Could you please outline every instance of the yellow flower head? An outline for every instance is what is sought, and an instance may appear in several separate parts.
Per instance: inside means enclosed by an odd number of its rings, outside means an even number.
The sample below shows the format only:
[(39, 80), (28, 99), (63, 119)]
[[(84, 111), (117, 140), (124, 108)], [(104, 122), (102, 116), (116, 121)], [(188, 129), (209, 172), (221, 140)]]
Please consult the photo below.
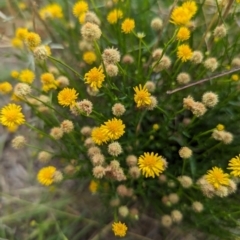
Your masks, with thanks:
[(21, 106), (15, 104), (11, 104), (11, 103), (1, 109), (0, 114), (0, 121), (2, 125), (9, 127), (22, 125), (25, 121), (25, 118), (21, 111), (22, 110)]
[(231, 77), (232, 80), (234, 81), (238, 81), (239, 79), (239, 75), (237, 74), (233, 74)]
[(122, 23), (121, 28), (123, 33), (124, 32), (126, 34), (130, 33), (135, 27), (135, 23), (134, 19), (126, 18), (128, 19), (125, 19)]
[(180, 27), (178, 31), (177, 36), (176, 35), (177, 40), (182, 41), (188, 40), (190, 37), (190, 30), (186, 27)]
[(28, 30), (25, 28), (17, 28), (16, 32), (15, 33), (16, 38), (17, 38), (23, 41), (25, 40), (28, 34)]
[(188, 10), (191, 15), (192, 18), (196, 13), (198, 8), (195, 1), (187, 1), (183, 3), (182, 6), (184, 8)]
[(6, 94), (11, 92), (12, 90), (12, 85), (11, 84), (7, 82), (2, 82), (4, 83), (0, 83), (0, 93), (2, 94)]
[(28, 47), (32, 50), (36, 47), (40, 45), (41, 41), (41, 40), (40, 36), (36, 33), (32, 32), (29, 32), (27, 35), (25, 40)]
[(112, 229), (115, 235), (115, 236), (124, 237), (126, 234), (128, 228), (127, 227), (125, 224), (126, 223), (121, 223), (120, 221), (118, 222), (114, 222), (112, 225)]
[(80, 24), (84, 24), (85, 23), (86, 13), (82, 13), (79, 17), (78, 19)]
[(89, 189), (92, 194), (95, 194), (97, 191), (99, 186), (99, 182), (94, 180), (91, 180), (90, 184), (89, 185)]
[(192, 49), (188, 46), (190, 45), (184, 44), (183, 44), (179, 46), (177, 50), (177, 55), (178, 59), (179, 59), (183, 62), (185, 62), (191, 59), (193, 54)]
[(115, 9), (111, 11), (110, 11), (108, 15), (107, 16), (107, 20), (110, 24), (114, 24), (118, 22), (118, 20), (122, 18), (123, 16), (123, 12), (119, 9)]
[(40, 170), (38, 173), (37, 178), (38, 182), (43, 185), (47, 186), (51, 185), (54, 181), (54, 175), (56, 171), (56, 168), (52, 166), (47, 166), (49, 167), (45, 167), (41, 169)]
[(95, 68), (92, 68), (89, 72), (84, 75), (84, 77), (85, 83), (89, 84), (92, 89), (96, 91), (97, 89), (102, 87), (102, 82), (104, 81), (105, 77), (104, 72), (103, 74), (103, 70), (100, 66), (99, 68), (93, 67)]
[(210, 171), (209, 169), (206, 176), (206, 180), (211, 184), (212, 184), (215, 189), (218, 189), (220, 186), (225, 185), (229, 186), (229, 175), (225, 173), (224, 173), (222, 169), (217, 167), (213, 167)]
[(33, 71), (32, 73), (32, 71), (28, 69), (25, 69), (21, 71), (19, 76), (19, 80), (22, 82), (29, 84), (31, 84), (35, 78), (35, 75)]
[(78, 1), (78, 2), (74, 4), (73, 8), (73, 12), (74, 16), (78, 18), (79, 17), (80, 17), (82, 13), (84, 13), (88, 11), (88, 3), (84, 1)]
[(12, 46), (16, 48), (22, 49), (23, 47), (23, 41), (20, 39), (15, 37), (15, 39), (14, 37), (11, 41)]
[(18, 130), (18, 126), (16, 125), (11, 125), (13, 126), (8, 126), (7, 128), (8, 132), (11, 132), (12, 133), (17, 131)]
[(150, 99), (151, 94), (150, 94), (145, 86), (143, 88), (141, 84), (140, 85), (133, 88), (135, 92), (134, 99), (135, 103), (136, 103), (138, 108), (143, 107), (149, 106), (151, 103), (151, 97)]
[(19, 76), (19, 72), (15, 70), (12, 70), (11, 73), (11, 77), (15, 79), (17, 79)]
[(65, 107), (66, 106), (70, 106), (75, 103), (75, 102), (77, 98), (78, 94), (75, 89), (71, 88), (73, 89), (67, 88), (65, 88), (59, 92), (58, 95), (58, 103), (61, 105)]
[(104, 123), (103, 128), (104, 133), (108, 136), (108, 138), (112, 140), (116, 140), (120, 138), (125, 132), (124, 129), (125, 129), (125, 125), (122, 121), (121, 119), (114, 118)]
[(91, 64), (96, 61), (97, 57), (95, 53), (92, 51), (88, 51), (83, 54), (83, 59), (87, 64)]
[(53, 74), (51, 73), (43, 73), (40, 78), (41, 78), (41, 81), (43, 85), (42, 87), (43, 91), (47, 92), (52, 89), (57, 89), (58, 83), (55, 79)]
[(149, 153), (147, 152), (143, 154), (145, 155), (141, 155), (138, 160), (138, 165), (142, 173), (145, 177), (150, 177), (155, 178), (155, 176), (159, 176), (164, 170), (165, 169), (164, 162), (162, 156), (158, 156), (157, 152), (155, 155), (153, 152)]
[(40, 9), (39, 13), (42, 19), (44, 19), (44, 20), (48, 18), (55, 19), (59, 19), (63, 18), (63, 15), (62, 8), (59, 4), (53, 3), (54, 4), (50, 4)]
[(97, 127), (92, 130), (91, 135), (92, 139), (95, 144), (100, 145), (108, 141), (109, 139), (109, 138), (105, 131), (104, 130), (103, 126), (99, 127)]
[(234, 159), (233, 157), (229, 162), (228, 167), (229, 165), (228, 169), (231, 170), (231, 175), (233, 175), (235, 177), (240, 177), (240, 154), (238, 157), (237, 155)]
[(18, 6), (21, 10), (25, 10), (27, 7), (25, 3), (21, 2), (19, 4), (18, 2)]
[(185, 8), (181, 6), (182, 7), (176, 7), (172, 12), (171, 17), (171, 21), (169, 21), (176, 25), (186, 25), (190, 20), (192, 16), (192, 15), (187, 8)]
[(219, 131), (223, 131), (225, 128), (225, 126), (221, 124), (218, 124), (216, 127), (217, 130)]

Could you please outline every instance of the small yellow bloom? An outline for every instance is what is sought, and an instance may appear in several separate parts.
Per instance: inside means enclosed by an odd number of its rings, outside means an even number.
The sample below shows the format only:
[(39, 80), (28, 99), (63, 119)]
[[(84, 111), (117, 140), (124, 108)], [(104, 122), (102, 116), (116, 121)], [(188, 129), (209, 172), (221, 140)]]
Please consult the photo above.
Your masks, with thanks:
[(162, 156), (158, 156), (157, 152), (155, 155), (153, 152), (149, 153), (147, 152), (143, 154), (145, 155), (141, 155), (138, 160), (138, 165), (142, 173), (145, 177), (150, 177), (155, 178), (155, 176), (158, 176), (165, 170), (164, 163)]
[(61, 105), (65, 107), (66, 106), (70, 106), (75, 103), (75, 102), (77, 98), (78, 94), (75, 89), (71, 88), (73, 89), (67, 88), (65, 88), (59, 92), (58, 95), (58, 103)]
[(53, 74), (51, 73), (43, 73), (40, 78), (43, 85), (42, 88), (43, 91), (47, 92), (52, 89), (57, 89), (58, 83), (55, 79)]
[(127, 227), (125, 224), (126, 223), (121, 223), (120, 221), (118, 222), (114, 222), (112, 225), (112, 229), (115, 235), (115, 236), (124, 237), (126, 234), (128, 228)]
[(191, 59), (193, 54), (192, 49), (188, 46), (190, 45), (184, 44), (183, 44), (179, 46), (177, 50), (177, 55), (178, 59), (179, 59), (183, 62), (185, 62)]
[(74, 4), (73, 8), (73, 12), (74, 16), (78, 18), (79, 17), (80, 17), (82, 13), (84, 13), (88, 11), (88, 3), (84, 1), (78, 1), (78, 2)]
[(130, 33), (135, 27), (135, 23), (134, 19), (132, 19), (128, 18), (124, 20), (121, 26), (122, 32), (124, 32), (126, 34)]
[(97, 57), (95, 53), (91, 51), (88, 51), (83, 54), (83, 59), (86, 63), (91, 65), (93, 63), (96, 61)]
[(36, 33), (32, 32), (29, 32), (27, 35), (25, 40), (28, 47), (32, 50), (36, 47), (40, 45), (41, 41), (41, 40), (40, 36)]
[(0, 83), (0, 93), (2, 94), (6, 94), (11, 92), (12, 90), (12, 85), (11, 84), (7, 82), (2, 82), (4, 83)]
[(92, 89), (96, 91), (97, 89), (102, 87), (102, 84), (105, 78), (105, 76), (103, 72), (103, 70), (100, 66), (99, 68), (93, 67), (95, 68), (92, 68), (89, 72), (84, 75), (84, 77), (85, 83), (89, 84)]
[(113, 140), (117, 140), (118, 139), (125, 133), (124, 128), (125, 130), (125, 125), (122, 121), (121, 119), (114, 118), (110, 120), (109, 119), (106, 123), (105, 121), (103, 126), (103, 132), (107, 135), (109, 139)]
[(123, 16), (123, 12), (119, 9), (113, 9), (107, 16), (107, 20), (110, 24), (114, 24), (118, 22), (118, 20), (122, 18)]
[(186, 27), (180, 27), (178, 31), (177, 36), (176, 35), (177, 40), (182, 41), (188, 40), (190, 37), (190, 32), (188, 28)]
[(23, 47), (23, 41), (21, 39), (17, 38), (13, 38), (11, 41), (12, 46), (16, 48), (22, 49)]
[(196, 13), (198, 8), (195, 1), (185, 1), (182, 5), (182, 7), (188, 10), (191, 15), (192, 18)]
[(206, 180), (211, 184), (212, 184), (215, 189), (217, 189), (221, 186), (224, 185), (228, 186), (229, 184), (229, 176), (226, 172), (225, 174), (222, 169), (217, 167), (213, 167), (210, 171), (209, 169), (206, 176)]
[(156, 131), (160, 128), (159, 124), (153, 124), (153, 130)]
[(229, 165), (228, 169), (231, 170), (231, 175), (233, 175), (235, 177), (240, 177), (240, 154), (238, 157), (237, 155), (234, 159), (233, 157), (229, 162), (228, 167)]
[(238, 81), (239, 79), (239, 75), (237, 74), (233, 74), (231, 77), (232, 80), (234, 81)]
[(21, 2), (22, 3), (18, 3), (18, 7), (22, 10), (25, 10), (27, 7), (25, 3)]
[(185, 8), (181, 6), (182, 7), (176, 7), (172, 12), (171, 17), (171, 21), (169, 21), (176, 25), (187, 25), (190, 20), (192, 16), (192, 15), (187, 8)]
[(93, 142), (98, 145), (101, 145), (109, 140), (109, 138), (107, 134), (104, 130), (103, 126), (99, 127), (97, 127), (92, 130), (91, 135)]
[(150, 94), (145, 86), (143, 88), (141, 84), (140, 85), (133, 88), (135, 92), (134, 99), (135, 103), (136, 103), (138, 108), (143, 107), (149, 106), (151, 103), (151, 97), (150, 99), (151, 94)]
[(225, 128), (225, 126), (221, 124), (218, 124), (216, 127), (217, 130), (219, 131), (223, 131)]
[(32, 73), (32, 71), (28, 69), (25, 69), (21, 71), (19, 76), (19, 80), (24, 83), (31, 84), (35, 78), (35, 75), (33, 71)]
[(16, 38), (17, 38), (23, 41), (25, 40), (28, 34), (28, 30), (25, 28), (17, 28), (16, 32), (15, 33)]
[(48, 166), (43, 168), (38, 172), (37, 179), (40, 184), (47, 186), (51, 185), (54, 181), (54, 175), (56, 171), (56, 168), (52, 166)]
[(83, 24), (85, 21), (86, 13), (82, 13), (79, 17), (78, 19), (80, 24)]
[(1, 109), (0, 114), (0, 121), (2, 125), (9, 127), (22, 125), (25, 121), (25, 118), (21, 111), (22, 110), (21, 106), (15, 104), (11, 104), (11, 103)]
[(53, 19), (59, 19), (63, 18), (63, 13), (62, 8), (59, 4), (53, 3), (54, 4), (50, 4), (40, 9), (39, 13), (42, 19), (44, 19), (44, 20), (48, 18)]
[(7, 128), (8, 132), (13, 133), (17, 131), (18, 130), (18, 126), (17, 125), (13, 125), (11, 126), (7, 126)]
[(17, 79), (19, 76), (19, 72), (15, 70), (12, 70), (11, 73), (11, 77), (15, 79)]
[(89, 189), (92, 194), (95, 194), (97, 191), (99, 186), (99, 182), (94, 180), (91, 180), (90, 184), (89, 185)]

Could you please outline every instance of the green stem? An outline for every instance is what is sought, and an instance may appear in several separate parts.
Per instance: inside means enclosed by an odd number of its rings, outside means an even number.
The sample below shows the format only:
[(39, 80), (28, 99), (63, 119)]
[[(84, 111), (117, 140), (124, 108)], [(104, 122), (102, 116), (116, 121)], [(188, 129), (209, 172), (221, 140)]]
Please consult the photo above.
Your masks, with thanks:
[(63, 62), (62, 61), (51, 56), (48, 56), (48, 58), (54, 61), (59, 63), (60, 64), (64, 66), (73, 72), (83, 81), (83, 77), (76, 71), (68, 65)]

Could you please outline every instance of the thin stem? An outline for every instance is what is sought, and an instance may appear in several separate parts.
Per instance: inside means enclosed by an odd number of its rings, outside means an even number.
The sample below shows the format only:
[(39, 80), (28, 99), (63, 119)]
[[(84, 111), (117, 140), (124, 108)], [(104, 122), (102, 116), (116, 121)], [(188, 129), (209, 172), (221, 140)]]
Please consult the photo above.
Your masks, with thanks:
[(200, 84), (204, 82), (210, 81), (210, 80), (225, 76), (226, 75), (236, 72), (240, 70), (240, 68), (236, 68), (229, 71), (226, 71), (222, 73), (217, 74), (217, 75), (205, 78), (193, 83), (191, 83), (182, 87), (177, 88), (173, 90), (170, 90), (165, 93), (169, 94), (173, 94), (174, 93), (190, 87)]
[(83, 81), (83, 77), (76, 71), (68, 65), (63, 62), (62, 61), (51, 56), (48, 56), (48, 58), (54, 61), (59, 63), (67, 68), (73, 72)]

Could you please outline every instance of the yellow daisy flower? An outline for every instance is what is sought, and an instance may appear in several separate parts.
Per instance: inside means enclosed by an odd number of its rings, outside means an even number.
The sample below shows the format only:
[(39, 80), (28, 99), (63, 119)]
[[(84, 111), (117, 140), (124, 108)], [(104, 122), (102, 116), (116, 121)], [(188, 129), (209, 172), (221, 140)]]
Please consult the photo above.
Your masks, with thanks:
[(100, 145), (108, 141), (109, 139), (109, 138), (105, 131), (104, 130), (103, 126), (99, 127), (97, 127), (93, 129), (91, 135), (92, 139), (95, 144)]
[(228, 169), (231, 170), (231, 175), (233, 175), (235, 177), (240, 177), (240, 154), (238, 157), (237, 155), (234, 159), (233, 157), (229, 162), (228, 167), (229, 165)]
[(54, 181), (54, 175), (56, 171), (56, 168), (52, 166), (47, 166), (49, 167), (45, 167), (41, 169), (40, 170), (38, 173), (37, 178), (38, 182), (43, 185), (47, 186), (51, 185)]
[(25, 121), (25, 118), (21, 111), (22, 110), (21, 106), (15, 104), (11, 104), (11, 103), (1, 109), (0, 114), (0, 121), (2, 125), (9, 127), (22, 125)]
[(103, 70), (100, 66), (99, 68), (93, 67), (95, 68), (92, 68), (89, 72), (84, 75), (84, 77), (85, 83), (89, 84), (92, 89), (96, 91), (97, 89), (102, 87), (102, 84), (105, 78), (105, 76), (103, 72)]
[(190, 45), (184, 44), (183, 44), (179, 46), (177, 50), (177, 55), (178, 59), (179, 59), (183, 62), (185, 62), (191, 59), (193, 54), (192, 49), (188, 46)]
[(125, 132), (124, 129), (125, 129), (125, 125), (122, 121), (121, 119), (114, 118), (110, 120), (106, 121), (102, 127), (103, 128), (103, 132), (112, 140), (116, 140), (120, 138)]
[(145, 177), (150, 177), (155, 178), (155, 176), (159, 176), (164, 170), (165, 169), (164, 162), (162, 156), (158, 156), (157, 152), (155, 155), (153, 152), (149, 153), (147, 152), (143, 154), (145, 155), (141, 155), (138, 160), (138, 165), (142, 173)]
[(150, 99), (151, 94), (148, 91), (145, 85), (143, 88), (141, 84), (140, 85), (133, 88), (135, 92), (134, 99), (135, 103), (136, 103), (138, 108), (143, 107), (149, 106), (151, 103), (151, 97)]
[(135, 27), (135, 23), (134, 19), (126, 18), (128, 19), (125, 19), (122, 23), (121, 28), (123, 33), (124, 32), (126, 34), (130, 33)]
[(108, 15), (107, 16), (107, 20), (110, 24), (114, 24), (118, 22), (118, 20), (122, 18), (123, 16), (123, 12), (119, 9), (115, 9), (111, 11), (110, 11)]
[(112, 229), (115, 235), (115, 236), (124, 237), (126, 234), (128, 228), (127, 227), (125, 224), (126, 223), (121, 223), (120, 221), (118, 222), (114, 222), (112, 225)]
[(88, 3), (84, 1), (78, 1), (78, 2), (74, 4), (73, 8), (73, 12), (74, 16), (78, 18), (79, 17), (80, 17), (82, 13), (84, 13), (88, 11)]
[(78, 94), (75, 89), (71, 88), (73, 89), (67, 88), (65, 88), (59, 92), (58, 95), (58, 103), (61, 105), (65, 107), (66, 106), (70, 106), (75, 103), (75, 102), (77, 98)]
[(215, 189), (218, 189), (220, 186), (225, 185), (229, 186), (229, 175), (225, 173), (224, 173), (222, 169), (217, 167), (213, 167), (210, 171), (209, 169), (206, 176), (206, 180), (211, 184), (212, 184)]

